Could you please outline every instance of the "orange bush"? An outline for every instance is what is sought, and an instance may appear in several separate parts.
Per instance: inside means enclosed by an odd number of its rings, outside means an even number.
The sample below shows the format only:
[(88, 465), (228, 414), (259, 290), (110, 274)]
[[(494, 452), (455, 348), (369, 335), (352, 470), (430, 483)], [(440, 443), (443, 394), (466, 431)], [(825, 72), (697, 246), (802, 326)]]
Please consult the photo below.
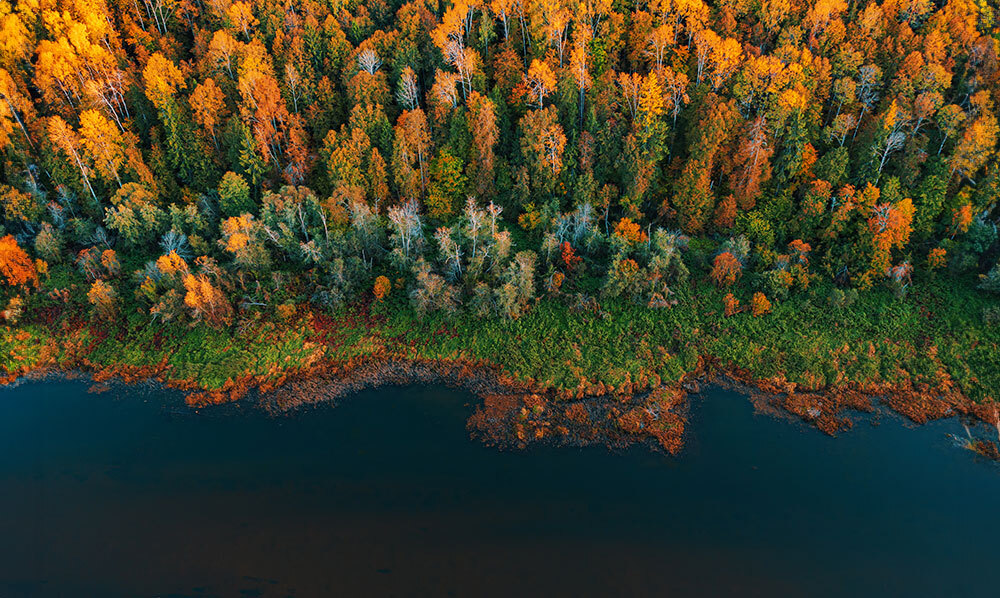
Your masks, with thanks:
[(386, 276), (378, 276), (375, 281), (373, 291), (376, 301), (381, 301), (391, 290), (391, 282)]
[(733, 285), (741, 274), (742, 266), (736, 257), (731, 253), (727, 251), (716, 256), (711, 273), (711, 278), (715, 284), (721, 287)]
[(754, 317), (769, 313), (771, 312), (771, 304), (764, 294), (760, 292), (756, 292), (753, 296), (751, 302), (751, 310)]

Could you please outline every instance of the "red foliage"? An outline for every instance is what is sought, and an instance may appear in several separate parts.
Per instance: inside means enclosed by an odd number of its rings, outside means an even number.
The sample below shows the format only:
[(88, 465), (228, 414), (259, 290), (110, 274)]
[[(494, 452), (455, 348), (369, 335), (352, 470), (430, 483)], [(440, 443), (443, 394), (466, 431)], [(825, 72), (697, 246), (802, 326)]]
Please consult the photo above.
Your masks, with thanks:
[(561, 258), (566, 267), (571, 270), (582, 261), (581, 257), (576, 255), (575, 251), (570, 243), (563, 241), (561, 248)]

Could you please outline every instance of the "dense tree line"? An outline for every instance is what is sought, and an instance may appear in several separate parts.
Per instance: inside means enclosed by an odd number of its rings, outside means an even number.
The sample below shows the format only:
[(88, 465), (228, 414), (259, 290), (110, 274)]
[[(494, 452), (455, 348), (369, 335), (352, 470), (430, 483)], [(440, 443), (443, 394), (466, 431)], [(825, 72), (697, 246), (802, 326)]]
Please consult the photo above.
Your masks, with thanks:
[[(586, 309), (599, 297), (623, 297), (654, 308), (674, 303), (671, 287), (689, 278), (688, 247), (709, 253), (702, 265), (717, 286), (752, 283), (754, 313), (822, 276), (848, 293), (887, 283), (903, 293), (917, 271), (979, 272), (985, 289), (1000, 291), (994, 208), (1000, 189), (996, 100), (1000, 87), (1000, 14), (987, 0), (648, 0), (494, 0), (443, 2), (432, 0), (2, 0), (0, 4), (0, 152), (2, 156), (0, 271), (7, 284), (8, 319), (52, 269), (71, 264), (90, 284), (87, 298), (101, 316), (113, 317), (125, 294), (142, 302), (155, 318), (227, 325), (242, 312), (270, 308), (277, 290), (291, 288), (315, 305), (336, 306), (373, 290), (378, 299), (403, 285), (418, 313), (461, 310), (517, 318), (542, 293), (560, 295)], [(738, 311), (740, 301), (730, 294), (724, 310)]]

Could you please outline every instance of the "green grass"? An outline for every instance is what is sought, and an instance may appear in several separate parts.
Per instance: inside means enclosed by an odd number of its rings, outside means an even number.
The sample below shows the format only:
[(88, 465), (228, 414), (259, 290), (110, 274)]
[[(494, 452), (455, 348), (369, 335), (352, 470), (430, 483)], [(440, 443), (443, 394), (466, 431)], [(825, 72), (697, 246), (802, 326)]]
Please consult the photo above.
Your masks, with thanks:
[[(331, 315), (333, 323), (327, 344), (317, 339), (307, 316), (287, 323), (265, 322), (243, 334), (197, 327), (149, 323), (144, 316), (130, 316), (127, 323), (103, 335), (88, 326), (67, 335), (56, 325), (26, 324), (17, 328), (0, 328), (0, 355), (8, 355), (6, 371), (37, 364), (45, 344), (56, 338), (60, 339), (54, 366), (73, 367), (81, 349), (70, 351), (67, 346), (87, 347), (86, 357), (97, 366), (149, 368), (165, 362), (169, 378), (192, 381), (206, 389), (218, 389), (232, 379), (248, 375), (267, 382), (309, 363), (320, 350), (323, 358), (339, 362), (374, 355), (405, 358), (485, 360), (524, 380), (531, 379), (554, 389), (574, 390), (584, 381), (619, 387), (626, 382), (675, 382), (696, 368), (699, 356), (710, 355), (722, 363), (751, 371), (758, 378), (782, 377), (807, 387), (873, 382), (938, 384), (945, 371), (970, 398), (979, 401), (996, 398), (1000, 383), (1000, 329), (983, 321), (982, 310), (998, 300), (973, 288), (973, 281), (943, 278), (922, 280), (904, 300), (881, 288), (862, 294), (851, 307), (832, 307), (827, 300), (831, 288), (821, 286), (774, 303), (773, 313), (756, 318), (745, 312), (726, 318), (722, 313), (724, 291), (702, 283), (677, 288), (678, 305), (670, 309), (652, 310), (620, 301), (602, 303), (603, 314), (578, 314), (556, 299), (545, 298), (520, 320), (481, 319), (465, 314), (417, 318), (400, 289), (368, 313), (360, 307), (346, 307)], [(738, 297), (746, 304), (750, 292)]]

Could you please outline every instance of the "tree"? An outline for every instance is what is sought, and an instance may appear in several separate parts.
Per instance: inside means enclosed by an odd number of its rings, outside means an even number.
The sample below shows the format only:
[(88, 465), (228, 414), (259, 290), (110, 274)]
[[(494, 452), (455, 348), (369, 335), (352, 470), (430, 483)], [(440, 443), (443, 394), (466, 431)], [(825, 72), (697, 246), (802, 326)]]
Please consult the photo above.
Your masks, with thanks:
[(397, 93), (397, 99), (402, 106), (407, 110), (413, 110), (419, 107), (419, 93), (416, 74), (410, 66), (406, 66), (401, 73), (399, 87)]
[(184, 88), (184, 77), (174, 63), (158, 52), (151, 56), (144, 69), (142, 75), (145, 88), (145, 94), (157, 109), (163, 110), (169, 100), (173, 99), (178, 90)]
[(539, 189), (552, 190), (563, 167), (563, 154), (566, 143), (566, 137), (558, 120), (556, 107), (550, 107), (529, 112), (521, 119), (521, 151)]
[(373, 294), (375, 298), (376, 302), (381, 302), (384, 298), (391, 290), (391, 281), (386, 277), (381, 275), (376, 278), (373, 289)]
[(231, 217), (250, 212), (254, 206), (250, 196), (250, 187), (242, 176), (232, 172), (227, 172), (220, 181), (218, 189), (220, 211), (224, 216)]
[(419, 109), (406, 111), (401, 114), (394, 130), (394, 150), (392, 159), (395, 181), (404, 198), (413, 199), (421, 198), (427, 185), (426, 166), (431, 147), (431, 140), (424, 111)]
[(966, 119), (966, 115), (962, 108), (954, 104), (949, 104), (944, 106), (937, 112), (936, 121), (942, 137), (937, 153), (940, 154), (949, 138), (954, 137), (957, 133)]
[(877, 185), (881, 176), (883, 169), (892, 153), (902, 148), (907, 138), (907, 133), (910, 129), (909, 115), (899, 108), (897, 102), (893, 100), (885, 112), (880, 118), (876, 144), (873, 148), (873, 158), (877, 165), (875, 184)]
[(731, 293), (727, 293), (723, 300), (724, 308), (724, 315), (729, 318), (739, 312), (740, 304), (739, 300)]
[(729, 251), (724, 251), (716, 256), (713, 262), (713, 266), (711, 272), (711, 278), (716, 285), (722, 287), (733, 286), (742, 273), (742, 266), (738, 259)]
[(106, 323), (114, 321), (117, 317), (118, 307), (117, 296), (113, 287), (105, 281), (98, 279), (93, 282), (87, 294), (88, 302), (95, 307), (95, 314), (98, 319)]
[(755, 292), (751, 301), (751, 312), (754, 317), (757, 317), (771, 312), (771, 303), (763, 293), (759, 292)]
[(234, 68), (237, 54), (240, 49), (241, 44), (224, 30), (216, 30), (210, 42), (206, 58), (214, 67), (219, 72), (224, 72), (232, 80), (236, 79)]
[(47, 131), (49, 140), (60, 150), (71, 158), (79, 170), (81, 177), (95, 204), (101, 205), (91, 184), (89, 175), (90, 170), (83, 160), (81, 140), (67, 123), (60, 116), (52, 116), (47, 123)]
[(492, 100), (475, 92), (471, 92), (468, 102), (469, 110), (469, 126), (472, 137), (472, 142), (469, 169), (469, 177), (473, 182), (477, 195), (486, 196), (493, 194), (495, 158), (494, 149), (498, 141), (499, 133), (496, 118), (495, 106)]
[(536, 103), (539, 110), (543, 108), (545, 98), (556, 89), (556, 78), (548, 64), (535, 58), (535, 60), (533, 60), (525, 77), (525, 82), (532, 100)]
[(238, 1), (231, 4), (227, 11), (228, 20), (237, 31), (241, 32), (248, 41), (250, 41), (252, 29), (258, 25), (258, 20), (254, 17), (252, 9), (248, 2)]
[(160, 233), (165, 217), (164, 211), (155, 204), (155, 196), (147, 189), (138, 183), (129, 182), (122, 186), (112, 199), (112, 207), (107, 208), (105, 214), (105, 223), (110, 230), (115, 231), (130, 245), (137, 246), (152, 240)]
[(448, 150), (443, 150), (434, 160), (431, 167), (431, 182), (426, 202), (428, 215), (433, 218), (440, 219), (445, 219), (455, 212), (456, 205), (464, 191), (466, 179), (462, 173), (463, 167), (461, 160), (452, 155)]
[(11, 135), (14, 130), (13, 124), (17, 124), (23, 137), (30, 147), (35, 147), (32, 139), (24, 123), (23, 114), (33, 115), (33, 108), (30, 100), (26, 95), (21, 93), (7, 69), (0, 68), (0, 151), (6, 149), (11, 143)]
[(233, 311), (231, 304), (223, 292), (204, 274), (193, 275), (189, 273), (183, 276), (184, 298), (184, 305), (189, 308), (192, 318), (196, 321), (202, 321), (213, 327), (219, 328), (231, 324)]
[(12, 235), (6, 235), (0, 239), (0, 272), (6, 280), (7, 285), (28, 288), (37, 288), (39, 284), (35, 264), (23, 249), (22, 250)]
[(85, 153), (95, 165), (98, 173), (107, 181), (114, 180), (121, 188), (123, 183), (119, 173), (125, 161), (126, 154), (123, 137), (119, 129), (96, 110), (91, 109), (83, 112), (80, 117), (80, 137)]
[(583, 33), (577, 34), (575, 38), (573, 47), (570, 58), (570, 70), (578, 90), (579, 98), (579, 110), (580, 126), (583, 127), (584, 117), (584, 103), (586, 90), (591, 87), (592, 82), (588, 66), (588, 46), (591, 36), (588, 29), (582, 29)]
[(42, 217), (43, 206), (33, 194), (23, 192), (8, 185), (0, 185), (0, 206), (5, 217), (10, 223), (19, 222), (30, 226)]
[(1000, 129), (992, 114), (984, 113), (971, 124), (963, 133), (956, 145), (950, 160), (951, 171), (975, 182), (973, 178), (974, 173), (984, 166), (994, 154)]
[(216, 128), (225, 116), (225, 108), (224, 95), (221, 89), (217, 86), (212, 78), (207, 78), (194, 89), (189, 99), (195, 121), (211, 135), (214, 145), (218, 148), (218, 140), (216, 136)]
[(771, 175), (769, 159), (773, 152), (768, 143), (767, 134), (767, 121), (762, 115), (748, 124), (746, 135), (740, 144), (735, 160), (735, 175), (731, 186), (738, 203), (742, 209), (747, 210), (753, 208), (756, 198), (760, 192), (760, 186), (768, 181)]

